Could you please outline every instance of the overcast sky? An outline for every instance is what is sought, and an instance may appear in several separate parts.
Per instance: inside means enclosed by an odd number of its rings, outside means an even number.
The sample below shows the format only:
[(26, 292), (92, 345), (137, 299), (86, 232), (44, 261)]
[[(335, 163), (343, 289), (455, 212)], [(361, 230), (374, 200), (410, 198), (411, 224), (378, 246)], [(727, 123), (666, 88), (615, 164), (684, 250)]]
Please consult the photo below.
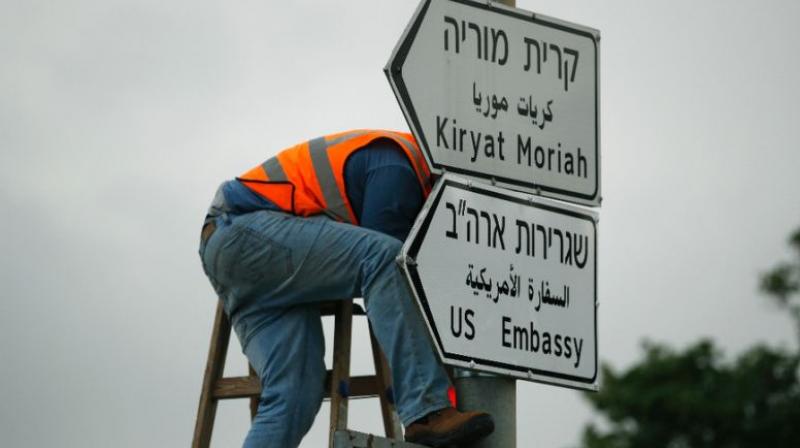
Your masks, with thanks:
[[(0, 445), (19, 447), (176, 447), (190, 444), (216, 300), (196, 255), (200, 223), (217, 185), (297, 141), (340, 130), (369, 127), (408, 129), (382, 70), (415, 8), (417, 1), (259, 2), (79, 0), (75, 1), (11, 0), (0, 3), (0, 250)], [(520, 7), (596, 28), (601, 31), (602, 204), (599, 231), (600, 358), (621, 369), (639, 358), (642, 338), (682, 347), (702, 337), (713, 337), (729, 357), (758, 342), (795, 347), (790, 320), (756, 292), (758, 275), (789, 253), (785, 242), (789, 232), (800, 225), (800, 150), (800, 50), (800, 3), (793, 1), (517, 1)], [(577, 391), (522, 382), (518, 386), (518, 446), (565, 447), (578, 441), (581, 427), (593, 415)], [(220, 405), (213, 446), (239, 446), (249, 425), (246, 401), (230, 401)], [(376, 400), (354, 403), (351, 428), (380, 432)], [(327, 403), (302, 446), (319, 447), (327, 443)], [(233, 341), (229, 373), (244, 373), (246, 364)], [(356, 331), (357, 350), (368, 349), (363, 326)], [(361, 355), (353, 370), (363, 372), (370, 357)]]

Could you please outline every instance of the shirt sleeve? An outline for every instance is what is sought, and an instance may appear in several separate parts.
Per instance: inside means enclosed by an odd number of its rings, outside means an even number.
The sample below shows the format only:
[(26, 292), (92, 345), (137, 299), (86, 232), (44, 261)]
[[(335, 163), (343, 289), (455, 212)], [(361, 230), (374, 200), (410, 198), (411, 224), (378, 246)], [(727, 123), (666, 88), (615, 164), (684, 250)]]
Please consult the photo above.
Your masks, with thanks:
[(422, 205), (422, 194), (416, 175), (410, 167), (406, 169), (395, 166), (386, 166), (369, 171), (367, 178), (367, 187), (365, 191), (361, 222), (363, 227), (379, 231), (404, 241), (412, 226)]
[(361, 156), (351, 166), (349, 161), (346, 170), (346, 180), (351, 203), (362, 227), (378, 231), (403, 241), (407, 236), (423, 204), (422, 191), (415, 173), (404, 153), (391, 142), (379, 142), (358, 152), (353, 156)]

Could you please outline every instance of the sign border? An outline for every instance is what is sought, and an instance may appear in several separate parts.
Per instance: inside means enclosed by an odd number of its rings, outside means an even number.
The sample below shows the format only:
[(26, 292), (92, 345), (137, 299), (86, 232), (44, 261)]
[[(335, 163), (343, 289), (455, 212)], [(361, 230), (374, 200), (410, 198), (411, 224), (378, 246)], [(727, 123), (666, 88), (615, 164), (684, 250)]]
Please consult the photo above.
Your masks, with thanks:
[(448, 171), (493, 183), (498, 182), (511, 189), (515, 189), (534, 194), (547, 193), (544, 195), (567, 201), (573, 201), (580, 204), (598, 207), (602, 201), (601, 190), (600, 127), (600, 94), (599, 61), (600, 57), (598, 45), (600, 31), (583, 26), (495, 3), (480, 3), (470, 0), (442, 0), (490, 11), (591, 39), (595, 50), (595, 74), (594, 78), (595, 88), (594, 108), (595, 128), (595, 189), (591, 194), (585, 194), (563, 189), (500, 176), (494, 176), (461, 168), (434, 163), (431, 150), (422, 130), (417, 113), (413, 105), (403, 77), (402, 68), (432, 0), (422, 0), (384, 68), (384, 72), (395, 94), (396, 98), (413, 133), (417, 140), (432, 171), (438, 175)]
[[(429, 335), (443, 363), (465, 368), (493, 372), (542, 383), (586, 390), (597, 390), (598, 359), (597, 300), (597, 274), (598, 257), (597, 214), (591, 210), (584, 211), (573, 205), (541, 198), (469, 181), (450, 174), (446, 174), (438, 182), (425, 204), (407, 239), (402, 248), (398, 261), (429, 331)], [(438, 331), (432, 324), (433, 318), (415, 260), (434, 215), (433, 211), (439, 203), (444, 191), (448, 187), (477, 192), (491, 197), (509, 200), (515, 203), (573, 217), (591, 222), (594, 230), (594, 346), (595, 354), (594, 371), (590, 379), (582, 377), (467, 356), (445, 351)]]

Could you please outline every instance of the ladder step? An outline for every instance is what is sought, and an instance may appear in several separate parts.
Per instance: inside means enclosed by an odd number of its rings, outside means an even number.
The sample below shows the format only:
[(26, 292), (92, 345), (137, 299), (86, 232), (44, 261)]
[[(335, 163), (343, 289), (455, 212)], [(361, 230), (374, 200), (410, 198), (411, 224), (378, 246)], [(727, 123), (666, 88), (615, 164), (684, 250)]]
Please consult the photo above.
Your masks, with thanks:
[(427, 448), (422, 445), (414, 444), (402, 441), (389, 439), (369, 434), (347, 430), (340, 430), (335, 432), (334, 439), (334, 448)]
[(214, 398), (221, 399), (227, 399), (242, 398), (260, 395), (261, 389), (260, 380), (256, 377), (247, 377), (234, 377), (222, 378), (216, 381), (215, 386), (212, 392)]
[[(375, 397), (379, 396), (381, 392), (379, 388), (378, 381), (374, 375), (370, 375), (366, 376), (354, 376), (350, 377), (349, 392), (349, 398), (351, 399)], [(330, 392), (326, 387), (325, 398), (330, 398)], [(326, 384), (330, 384), (330, 373), (329, 371), (326, 380)]]
[[(228, 399), (243, 398), (255, 396), (259, 396), (261, 391), (261, 386), (258, 377), (243, 376), (241, 377), (232, 377), (222, 378), (216, 381), (212, 394), (215, 399)], [(378, 396), (381, 392), (379, 389), (378, 381), (374, 375), (368, 375), (366, 376), (355, 376), (350, 378), (349, 391), (349, 398), (365, 398)], [(326, 377), (326, 384), (330, 383), (331, 374), (329, 370)], [(330, 398), (330, 392), (326, 387), (325, 398)]]

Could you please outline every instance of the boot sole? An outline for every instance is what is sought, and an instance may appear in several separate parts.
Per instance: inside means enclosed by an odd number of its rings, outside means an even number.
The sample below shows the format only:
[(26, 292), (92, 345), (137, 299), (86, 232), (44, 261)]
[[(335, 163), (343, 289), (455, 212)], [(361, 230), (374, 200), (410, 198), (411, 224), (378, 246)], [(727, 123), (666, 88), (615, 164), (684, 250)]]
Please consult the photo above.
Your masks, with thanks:
[(406, 440), (409, 442), (428, 446), (434, 448), (456, 447), (460, 444), (467, 442), (475, 442), (492, 433), (494, 429), (494, 423), (490, 415), (480, 415), (468, 421), (462, 426), (451, 432), (439, 435), (426, 434), (412, 440)]

